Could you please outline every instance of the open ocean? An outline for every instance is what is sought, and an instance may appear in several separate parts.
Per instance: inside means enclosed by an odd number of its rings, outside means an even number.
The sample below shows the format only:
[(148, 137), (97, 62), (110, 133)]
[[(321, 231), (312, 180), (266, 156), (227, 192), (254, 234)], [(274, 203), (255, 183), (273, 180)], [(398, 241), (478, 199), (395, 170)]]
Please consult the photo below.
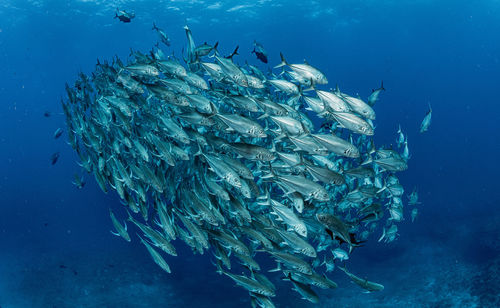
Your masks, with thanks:
[[(380, 145), (396, 144), (398, 124), (407, 136), (411, 156), (407, 170), (397, 174), (404, 189), (404, 220), (398, 224), (398, 238), (390, 243), (377, 242), (382, 230), (374, 233), (363, 247), (355, 249), (347, 263), (350, 271), (384, 285), (384, 291), (365, 293), (337, 268), (328, 276), (340, 286), (333, 290), (315, 289), (321, 299), (318, 305), (303, 300), (277, 272), (269, 276), (278, 289), (273, 301), (277, 307), (500, 307), (500, 97), (500, 1), (358, 0), (325, 1), (265, 0), (256, 1), (162, 0), (109, 1), (101, 0), (0, 0), (0, 308), (45, 307), (251, 307), (249, 294), (227, 277), (216, 273), (212, 253), (193, 254), (190, 248), (180, 241), (173, 242), (179, 255), (165, 257), (173, 273), (167, 274), (156, 265), (135, 235), (137, 229), (128, 222), (131, 244), (111, 234), (110, 207), (121, 221), (127, 217), (116, 191), (102, 192), (92, 175), (81, 171), (75, 151), (69, 146), (61, 100), (66, 100), (65, 83), (73, 84), (81, 71), (90, 75), (98, 59), (111, 61), (115, 55), (126, 61), (132, 49), (147, 53), (159, 40), (156, 32), (151, 29), (153, 21), (169, 35), (172, 47), (162, 47), (165, 54), (181, 58), (186, 47), (186, 36), (183, 26), (188, 24), (197, 44), (219, 42), (219, 51), (227, 55), (239, 44), (239, 55), (233, 59), (242, 65), (247, 61), (265, 71), (280, 63), (280, 51), (292, 64), (306, 61), (326, 74), (331, 88), (338, 84), (342, 91), (366, 98), (383, 82), (385, 90), (376, 105), (375, 142)], [(419, 194), (418, 217), (412, 224), (407, 196), (416, 186)], [(260, 42), (269, 54), (268, 66), (258, 61), (252, 52), (254, 39)], [(130, 23), (124, 23), (113, 17), (117, 8), (136, 12)], [(432, 123), (426, 133), (418, 132), (430, 104), (432, 108)], [(74, 173), (84, 174), (86, 185), (80, 190), (72, 184)], [(267, 269), (275, 265), (269, 258), (259, 254), (255, 259)], [(58, 163), (51, 165), (51, 154), (60, 152)], [(61, 138), (53, 139), (56, 128), (65, 130)]]

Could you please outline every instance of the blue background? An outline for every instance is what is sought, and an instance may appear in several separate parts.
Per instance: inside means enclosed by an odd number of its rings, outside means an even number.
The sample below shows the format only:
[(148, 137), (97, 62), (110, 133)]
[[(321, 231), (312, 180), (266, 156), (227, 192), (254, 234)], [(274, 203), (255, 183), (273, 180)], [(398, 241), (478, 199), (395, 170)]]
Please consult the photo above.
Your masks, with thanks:
[[(87, 185), (79, 191), (71, 182), (75, 172), (80, 172), (75, 154), (62, 138), (54, 140), (52, 136), (56, 128), (65, 126), (59, 99), (65, 96), (64, 83), (73, 83), (79, 71), (90, 73), (98, 59), (127, 58), (130, 47), (147, 52), (159, 39), (151, 28), (153, 20), (170, 35), (172, 47), (163, 51), (180, 56), (186, 41), (183, 27), (187, 20), (197, 44), (219, 41), (222, 53), (230, 53), (237, 44), (241, 55), (235, 59), (242, 64), (246, 60), (265, 69), (251, 53), (254, 38), (267, 48), (272, 66), (279, 63), (279, 51), (283, 52), (289, 62), (301, 62), (305, 59), (326, 74), (332, 87), (336, 84), (346, 93), (358, 93), (365, 99), (383, 80), (386, 90), (375, 107), (377, 113), (375, 142), (380, 145), (395, 143), (398, 123), (408, 135), (411, 157), (408, 170), (399, 176), (408, 193), (417, 185), (422, 203), (417, 221), (410, 224), (408, 205), (398, 241), (388, 244), (376, 243), (378, 233), (371, 238), (372, 242), (352, 255), (349, 267), (356, 274), (384, 284), (387, 288), (378, 294), (365, 294), (336, 270), (330, 277), (340, 284), (337, 290), (319, 291), (323, 307), (408, 306), (494, 306), (500, 283), (497, 277), (500, 266), (500, 199), (498, 158), (500, 154), (500, 103), (498, 92), (500, 85), (500, 1), (352, 1), (137, 1), (21, 1), (1, 0), (0, 5), (0, 307), (233, 307), (241, 303), (248, 306), (248, 294), (214, 272), (210, 254), (194, 256), (183, 244), (178, 244), (179, 257), (167, 259), (173, 270), (171, 276), (161, 272), (136, 240), (130, 244), (110, 234), (109, 207), (124, 218), (115, 192), (102, 194), (92, 176), (86, 175)], [(278, 276), (272, 276), (280, 290), (274, 302), (281, 307), (302, 307), (307, 304)], [(136, 11), (136, 17), (129, 25), (113, 19), (115, 7)], [(429, 131), (419, 134), (420, 123), (428, 108), (428, 102), (433, 106), (433, 121)], [(55, 151), (62, 153), (59, 162), (51, 167), (50, 156)], [(54, 113), (49, 119), (43, 116), (45, 110)]]

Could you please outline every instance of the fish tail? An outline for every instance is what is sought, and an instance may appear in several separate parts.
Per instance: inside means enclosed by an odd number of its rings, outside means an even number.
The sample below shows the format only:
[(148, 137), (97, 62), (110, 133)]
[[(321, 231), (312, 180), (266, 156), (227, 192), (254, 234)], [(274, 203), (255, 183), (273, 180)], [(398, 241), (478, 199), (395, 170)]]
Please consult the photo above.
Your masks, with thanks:
[(373, 157), (372, 159), (371, 154), (365, 161), (361, 163), (362, 166), (365, 165), (371, 164), (373, 161)]
[(238, 51), (239, 47), (239, 45), (237, 45), (235, 49), (232, 53), (232, 54), (226, 57), (227, 58), (232, 60), (232, 59), (235, 55), (239, 55)]
[(315, 89), (315, 84), (312, 78), (310, 80), (310, 86), (308, 88), (301, 90), (303, 89), (299, 88), (299, 95), (302, 96), (304, 91), (306, 92), (310, 91), (314, 91)]
[(277, 267), (274, 269), (268, 270), (268, 272), (278, 272), (282, 270), (281, 267), (281, 263), (279, 262), (277, 262)]
[(280, 53), (281, 63), (274, 67), (275, 68), (284, 67), (282, 66), (286, 66), (289, 64), (286, 61), (286, 60), (281, 52)]
[(208, 56), (209, 58), (213, 58), (214, 57), (219, 56), (218, 47), (218, 42), (219, 44), (218, 40), (215, 45), (214, 45), (212, 49), (213, 49), (214, 53), (212, 56)]
[(383, 230), (383, 234), (382, 235), (379, 239), (378, 242), (382, 241), (384, 239), (386, 235), (385, 227)]
[(381, 82), (381, 85), (379, 89), (385, 91), (386, 90), (383, 85), (383, 79)]
[(152, 30), (158, 30), (158, 28), (155, 23), (156, 22), (153, 22), (153, 26)]

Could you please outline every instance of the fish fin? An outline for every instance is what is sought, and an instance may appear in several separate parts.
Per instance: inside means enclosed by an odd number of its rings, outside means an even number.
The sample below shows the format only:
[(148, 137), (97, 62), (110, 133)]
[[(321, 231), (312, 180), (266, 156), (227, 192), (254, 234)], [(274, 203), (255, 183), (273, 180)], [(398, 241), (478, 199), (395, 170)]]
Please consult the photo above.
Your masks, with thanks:
[(362, 166), (367, 165), (373, 162), (373, 157), (372, 159), (371, 154), (365, 161), (361, 163)]
[(116, 236), (120, 236), (121, 235), (112, 231), (110, 231), (110, 233)]
[(289, 65), (288, 64), (286, 61), (286, 60), (281, 52), (280, 53), (281, 63), (274, 67), (275, 68), (279, 68), (285, 66)]
[(332, 231), (326, 228), (325, 227), (325, 231), (329, 234), (332, 239), (333, 240), (334, 240), (334, 236)]
[(376, 192), (376, 194), (378, 194), (382, 192), (387, 189), (386, 183), (384, 183), (383, 187)]
[(310, 80), (310, 86), (308, 88), (304, 89), (303, 90), (299, 88), (299, 90), (300, 96), (302, 96), (302, 92), (315, 91), (316, 89), (315, 84), (312, 78)]
[(268, 272), (277, 272), (282, 271), (281, 267), (281, 263), (279, 262), (277, 262), (277, 267), (274, 269), (268, 270)]
[(383, 229), (383, 233), (381, 237), (379, 238), (378, 242), (382, 241), (382, 239), (384, 239), (386, 235), (386, 232), (384, 227)]

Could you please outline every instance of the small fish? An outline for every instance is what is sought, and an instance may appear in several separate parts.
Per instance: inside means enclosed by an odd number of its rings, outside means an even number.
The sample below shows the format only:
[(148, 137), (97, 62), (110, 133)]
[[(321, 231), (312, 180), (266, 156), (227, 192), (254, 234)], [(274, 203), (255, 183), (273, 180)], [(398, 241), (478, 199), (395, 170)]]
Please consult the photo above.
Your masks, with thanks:
[(432, 109), (430, 103), (429, 104), (429, 110), (423, 120), (421, 124), (420, 133), (426, 132), (431, 124), (432, 114)]
[(267, 53), (261, 44), (255, 41), (254, 42), (254, 47), (252, 53), (254, 53), (258, 59), (262, 62), (267, 64), (268, 62), (268, 58)]
[(152, 30), (156, 30), (161, 40), (166, 46), (170, 46), (171, 44), (170, 40), (168, 36), (162, 29), (158, 28), (154, 22), (153, 21), (153, 26)]
[(361, 287), (366, 290), (366, 293), (370, 293), (376, 291), (381, 291), (385, 288), (384, 287), (383, 285), (360, 278), (353, 274), (347, 271), (348, 270), (344, 267), (339, 267), (339, 269), (343, 271), (353, 282)]
[(349, 259), (349, 256), (347, 252), (340, 248), (335, 248), (337, 249), (332, 250), (332, 253), (335, 259), (339, 259), (340, 261), (344, 261)]
[(54, 139), (58, 139), (63, 133), (63, 130), (60, 128), (58, 128), (54, 133)]
[(419, 196), (418, 195), (417, 187), (415, 187), (408, 197), (408, 204), (411, 205), (415, 205), (420, 204), (422, 203), (418, 201)]
[(171, 273), (171, 270), (169, 266), (159, 252), (158, 252), (147, 242), (139, 236), (138, 236), (143, 244), (145, 245), (153, 260), (158, 266), (168, 273)]
[(110, 217), (112, 221), (113, 225), (117, 231), (117, 233), (111, 232), (113, 235), (120, 236), (124, 239), (129, 242), (131, 241), (130, 237), (127, 231), (127, 226), (125, 222), (123, 227), (116, 218), (113, 213), (111, 209), (109, 210), (110, 214)]
[(52, 154), (50, 160), (51, 160), (51, 164), (54, 165), (56, 164), (60, 156), (60, 153), (58, 152), (56, 152)]
[(80, 189), (84, 187), (86, 183), (83, 177), (84, 176), (80, 176), (76, 174), (74, 176), (74, 181), (72, 182), (76, 187)]
[(125, 23), (130, 23), (133, 18), (135, 18), (135, 13), (133, 12), (128, 12), (124, 10), (121, 10), (117, 9), (115, 13), (115, 17), (113, 18), (117, 18), (121, 21)]
[(383, 91), (385, 91), (385, 89), (383, 85), (383, 81), (382, 80), (380, 88), (376, 89), (373, 89), (371, 94), (368, 98), (368, 104), (371, 106), (373, 106), (379, 98), (380, 93)]
[(396, 142), (399, 149), (405, 142), (405, 137), (401, 129), (401, 126), (399, 125), (397, 133), (398, 135), (397, 141)]
[(411, 220), (413, 223), (416, 219), (418, 215), (418, 208), (413, 208), (411, 212)]
[(319, 70), (313, 67), (307, 63), (301, 64), (289, 64), (284, 57), (282, 53), (280, 53), (281, 63), (274, 68), (277, 68), (287, 66), (292, 69), (292, 70), (306, 79), (312, 81), (313, 84), (327, 84), (328, 81), (325, 75)]

